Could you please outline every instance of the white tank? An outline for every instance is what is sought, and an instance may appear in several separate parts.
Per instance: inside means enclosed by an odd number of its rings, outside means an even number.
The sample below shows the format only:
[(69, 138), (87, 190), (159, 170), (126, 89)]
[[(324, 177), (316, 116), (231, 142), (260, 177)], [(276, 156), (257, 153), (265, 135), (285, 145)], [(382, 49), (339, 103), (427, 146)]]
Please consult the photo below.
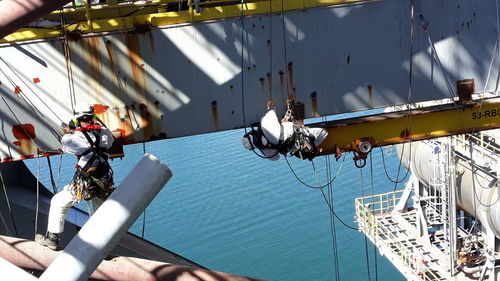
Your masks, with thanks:
[[(458, 207), (479, 219), (484, 226), (492, 230), (495, 235), (500, 238), (500, 197), (496, 179), (479, 170), (474, 169), (474, 179), (469, 162), (459, 157), (455, 157), (456, 161), (455, 188)], [(403, 154), (402, 158), (403, 164), (408, 168), (410, 162), (412, 171), (417, 177), (419, 181), (432, 190), (430, 192), (436, 192), (440, 187), (436, 179), (441, 178), (444, 168), (443, 164), (448, 160), (444, 156), (445, 145), (437, 145), (431, 142), (425, 142), (423, 141), (410, 144), (400, 145), (397, 146), (398, 155)]]

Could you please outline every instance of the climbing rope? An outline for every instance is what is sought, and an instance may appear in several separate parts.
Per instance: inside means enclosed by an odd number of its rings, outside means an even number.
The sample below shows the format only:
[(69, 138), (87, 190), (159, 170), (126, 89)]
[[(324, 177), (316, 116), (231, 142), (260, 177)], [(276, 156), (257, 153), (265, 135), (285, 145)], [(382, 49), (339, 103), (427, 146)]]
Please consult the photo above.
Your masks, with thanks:
[(55, 195), (58, 191), (58, 189), (55, 183), (54, 176), (53, 178), (53, 173), (50, 158), (50, 156), (48, 156), (46, 157), (49, 170), (50, 179), (53, 190), (53, 192)]
[[(241, 87), (241, 102), (242, 114), (244, 133), (246, 135), (248, 134), (246, 122), (245, 104), (244, 79), (244, 50), (245, 42), (244, 38), (245, 32), (244, 13), (244, 9), (245, 1), (241, 0), (240, 5), (241, 3), (241, 12), (240, 16), (241, 28), (241, 54), (240, 61), (241, 81), (240, 79)], [(252, 147), (252, 152), (259, 157), (265, 159), (269, 159), (274, 158), (278, 154), (278, 150), (273, 155), (267, 156), (259, 154), (254, 146), (252, 142), (250, 142)], [(270, 100), (272, 100), (272, 86), (271, 77), (269, 77), (270, 85)], [(271, 68), (272, 62), (271, 60), (270, 67)]]
[[(475, 197), (474, 204), (474, 211), (476, 211), (476, 201), (482, 206), (488, 208), (492, 206), (498, 202), (500, 198), (500, 193), (494, 203), (489, 204), (484, 204), (480, 199), (477, 193), (476, 187), (476, 183), (477, 179), (476, 176), (476, 172), (474, 171), (475, 165), (473, 154), (473, 148), (472, 137), (475, 132), (475, 128), (477, 124), (478, 120), (474, 120), (473, 127), (469, 137), (469, 147), (470, 167), (472, 174), (472, 181), (474, 197)], [(483, 90), (483, 96), (482, 96), (479, 108), (477, 112), (481, 112), (482, 107), (485, 96), (484, 93), (488, 84), (491, 73), (491, 71), (495, 57), (495, 54), (498, 46), (498, 58), (500, 58), (500, 29), (499, 0), (496, 0), (496, 8), (497, 30), (497, 38), (492, 58), (488, 72), (486, 81)], [(498, 85), (500, 78), (500, 67), (497, 76), (497, 80), (495, 90), (496, 94), (498, 90)], [(482, 187), (480, 183), (478, 184)]]
[(270, 101), (273, 101), (272, 92), (272, 76), (273, 70), (272, 63), (273, 65), (272, 58), (273, 58), (272, 53), (272, 4), (272, 0), (269, 0), (269, 43), (268, 41), (269, 49), (269, 71), (268, 75), (269, 89), (269, 97)]
[[(393, 180), (388, 173), (386, 164), (385, 159), (384, 153), (382, 147), (380, 147), (381, 156), (383, 164), (385, 174), (389, 180), (390, 181), (395, 184), (398, 184), (404, 181), (408, 175), (410, 170), (410, 168), (407, 168), (406, 171), (405, 176), (401, 179), (399, 179), (399, 172), (396, 180)], [(402, 165), (402, 161), (403, 153), (401, 153), (401, 155), (399, 159), (399, 163), (398, 170), (399, 171)], [(403, 148), (404, 150), (404, 145), (406, 144), (403, 144)], [(370, 156), (371, 158), (371, 153)]]
[[(144, 207), (143, 216), (142, 225), (141, 238), (145, 239), (144, 238), (145, 233), (146, 219), (146, 215), (147, 205), (145, 209)], [(143, 155), (145, 155), (147, 153), (146, 148), (146, 144), (147, 143), (143, 142)]]
[(40, 191), (40, 156), (38, 153), (38, 149), (37, 152), (37, 166), (36, 185), (36, 205), (35, 216), (34, 231), (34, 235), (35, 237), (38, 233), (38, 221), (39, 211)]
[[(17, 95), (27, 106), (33, 113), (36, 119), (41, 120), (47, 119), (41, 112), (19, 87), (10, 76), (8, 76), (6, 72), (0, 67), (0, 72), (4, 75), (7, 80), (16, 91)], [(40, 99), (40, 98), (25, 82), (3, 59), (4, 58), (0, 57), (0, 61), (2, 61), (26, 86), (42, 102), (55, 116), (61, 120), (44, 101)], [(51, 133), (58, 142), (59, 142), (62, 135), (59, 131), (49, 126), (48, 128)], [(25, 131), (26, 135), (27, 133), (26, 131), (20, 122), (18, 122)], [(9, 105), (8, 107), (12, 114), (13, 112)], [(7, 104), (5, 100), (3, 101)], [(18, 121), (20, 119), (16, 118)]]
[(37, 154), (39, 149), (37, 145), (32, 138), (30, 134), (29, 134), (24, 126), (22, 126), (22, 124), (17, 116), (14, 112), (11, 107), (4, 98), (5, 97), (1, 97), (7, 108), (8, 108), (12, 115), (16, 120), (16, 121), (20, 126), (26, 135), (35, 146), (37, 151)]
[[(16, 237), (19, 237), (18, 232), (14, 218), (12, 210), (10, 203), (9, 197), (7, 192), (5, 182), (4, 180), (2, 171), (0, 169), (0, 180), (1, 180), (4, 193), (5, 199), (9, 213), (13, 226)], [(2, 221), (3, 221), (6, 228), (7, 233), (10, 235), (10, 230), (2, 215)]]
[[(365, 257), (367, 269), (368, 281), (372, 280), (371, 279), (370, 266), (368, 249), (368, 245), (367, 240), (368, 240), (367, 235), (364, 235), (365, 256)], [(364, 185), (363, 172), (363, 168), (359, 168), (360, 172), (361, 190), (361, 196), (364, 197)]]
[[(370, 183), (371, 195), (373, 199), (375, 195), (374, 186), (374, 181), (373, 166), (373, 162), (372, 153), (370, 153)], [(373, 245), (374, 253), (374, 262), (375, 276), (375, 280), (378, 281), (378, 269), (377, 254), (376, 250), (377, 250), (376, 242), (377, 236), (375, 236), (374, 239), (375, 241)], [(373, 214), (374, 212), (374, 204), (371, 204), (371, 210)]]
[[(337, 215), (332, 206), (325, 195), (322, 189), (320, 189), (323, 197), (329, 208), (331, 212), (342, 224), (348, 228), (353, 230), (358, 231), (358, 229), (348, 225)], [(316, 178), (318, 178), (316, 171), (316, 169), (314, 163), (311, 161), (314, 174), (315, 174)], [(333, 182), (333, 179), (332, 181), (329, 182)]]
[[(287, 95), (290, 95), (289, 82), (290, 84), (289, 77), (288, 67), (287, 62), (288, 64), (287, 51), (286, 36), (285, 19), (284, 0), (281, 0), (281, 9), (282, 29), (283, 40), (284, 56), (284, 66), (287, 79), (286, 87)], [(287, 99), (288, 101), (288, 96)]]
[[(327, 183), (323, 185), (315, 186), (309, 184), (300, 179), (292, 167), (288, 160), (288, 158), (285, 154), (285, 159), (288, 166), (290, 170), (295, 177), (299, 182), (307, 187), (314, 189), (321, 189), (330, 185), (335, 181), (341, 170), (342, 170), (345, 159), (345, 153), (344, 155), (341, 164), (334, 178), (332, 179)], [(312, 165), (314, 166), (314, 162), (311, 160)]]
[(61, 26), (63, 38), (63, 47), (64, 55), (67, 60), (66, 66), (66, 70), (68, 82), (68, 87), (69, 91), (71, 108), (73, 113), (75, 112), (76, 100), (74, 81), (72, 67), (71, 54), (70, 50), (68, 37), (65, 26), (66, 26), (65, 18), (64, 17), (64, 13), (62, 13), (61, 20)]
[[(335, 280), (340, 281), (340, 272), (339, 261), (337, 241), (335, 217), (329, 209), (330, 225), (330, 229), (332, 240), (332, 244), (333, 258), (335, 270)], [(332, 177), (331, 170), (331, 164), (330, 157), (328, 154), (325, 158), (327, 170), (326, 168), (327, 178), (327, 182), (330, 182)], [(335, 205), (334, 204), (333, 195), (333, 186), (330, 184), (327, 188), (328, 198), (331, 206)], [(326, 121), (325, 117), (322, 118)]]
[[(53, 111), (52, 107), (49, 106), (25, 80), (1, 57), (0, 58), (0, 59), (7, 67), (26, 87), (45, 107), (46, 108), (51, 112), (53, 116), (61, 122), (64, 123), (64, 122), (61, 118), (57, 113)], [(23, 97), (33, 106), (35, 114), (37, 111), (39, 115), (44, 116), (43, 114), (26, 95), (22, 90), (21, 90), (19, 94), (23, 96)], [(9, 82), (14, 83), (13, 80), (8, 77), (2, 69), (2, 73), (5, 75)], [(15, 84), (13, 84), (13, 86), (18, 86)]]

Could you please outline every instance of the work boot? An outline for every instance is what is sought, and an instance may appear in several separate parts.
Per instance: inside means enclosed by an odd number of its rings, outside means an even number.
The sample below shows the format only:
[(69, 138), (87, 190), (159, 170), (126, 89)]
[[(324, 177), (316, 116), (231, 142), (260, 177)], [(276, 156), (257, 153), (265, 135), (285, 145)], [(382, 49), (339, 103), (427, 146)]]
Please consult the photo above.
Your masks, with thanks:
[(48, 231), (46, 235), (37, 234), (35, 237), (35, 242), (36, 242), (41, 245), (47, 247), (52, 250), (56, 250), (58, 246), (59, 239), (57, 234), (56, 234), (49, 232)]

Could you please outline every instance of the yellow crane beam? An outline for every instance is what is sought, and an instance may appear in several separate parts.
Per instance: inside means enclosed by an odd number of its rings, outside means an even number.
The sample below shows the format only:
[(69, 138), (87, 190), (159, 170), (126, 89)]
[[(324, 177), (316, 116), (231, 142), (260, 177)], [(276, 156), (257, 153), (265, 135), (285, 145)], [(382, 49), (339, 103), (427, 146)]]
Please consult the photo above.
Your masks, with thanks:
[(363, 150), (370, 148), (361, 146), (368, 145), (372, 147), (383, 146), (418, 140), (422, 140), (459, 134), (476, 132), (491, 129), (500, 128), (500, 98), (496, 97), (462, 103), (454, 103), (388, 113), (310, 124), (309, 127), (321, 127), (328, 130), (328, 138), (319, 146), (317, 155), (335, 154), (348, 151), (354, 151), (363, 157)]

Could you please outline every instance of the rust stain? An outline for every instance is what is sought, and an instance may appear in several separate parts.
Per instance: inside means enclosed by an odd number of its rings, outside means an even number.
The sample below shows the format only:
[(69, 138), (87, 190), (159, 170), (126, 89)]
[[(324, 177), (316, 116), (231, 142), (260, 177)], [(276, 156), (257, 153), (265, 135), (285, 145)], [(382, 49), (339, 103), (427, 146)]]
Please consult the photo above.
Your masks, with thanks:
[(119, 85), (121, 81), (119, 81), (120, 77), (119, 78), (119, 73), (116, 69), (115, 58), (112, 43), (110, 40), (105, 40), (105, 45), (107, 52), (109, 60), (111, 75), (114, 79), (113, 80), (111, 92), (117, 97), (123, 94), (118, 85)]
[(120, 119), (124, 124), (126, 135), (125, 141), (133, 141), (134, 139), (134, 134), (135, 132), (132, 125), (131, 114), (131, 110), (133, 109), (127, 105), (125, 105), (125, 112), (126, 112), (123, 118), (120, 118)]
[(292, 91), (295, 91), (293, 75), (293, 63), (291, 62), (289, 62), (287, 68), (288, 66), (288, 80), (290, 89), (292, 89)]
[(211, 112), (213, 123), (215, 130), (218, 130), (219, 126), (218, 114), (217, 101), (212, 101), (211, 104)]
[(33, 83), (40, 83), (40, 78), (33, 78)]
[(406, 129), (402, 130), (400, 134), (400, 138), (403, 140), (407, 140), (411, 139), (411, 134), (410, 130)]
[(20, 94), (22, 91), (20, 87), (21, 86), (15, 86), (14, 91), (15, 94)]
[(95, 93), (97, 103), (102, 102), (102, 95), (101, 91), (102, 79), (102, 70), (100, 50), (99, 42), (101, 41), (100, 37), (88, 37), (82, 41), (86, 46), (87, 50), (86, 54), (90, 69), (91, 85), (91, 90)]
[(311, 93), (311, 97), (312, 113), (313, 117), (318, 117), (320, 116), (318, 110), (318, 106), (317, 93), (314, 91), (315, 92)]
[(271, 92), (272, 86), (272, 77), (270, 73), (268, 72), (266, 75), (268, 83), (268, 87)]
[(154, 103), (153, 112), (153, 134), (152, 138), (156, 139), (160, 139), (162, 134), (161, 132), (161, 128), (163, 116), (163, 114), (161, 114), (160, 105), (160, 103), (157, 99)]
[(32, 124), (22, 124), (18, 125), (14, 125), (12, 128), (12, 132), (17, 141), (14, 141), (13, 144), (19, 147), (19, 151), (21, 155), (26, 156), (32, 156), (34, 153), (33, 141), (32, 140), (36, 138), (35, 129)]
[(264, 92), (264, 84), (265, 80), (262, 76), (260, 79), (259, 77), (259, 81), (261, 86), (262, 91)]
[(372, 107), (373, 105), (373, 87), (370, 83), (368, 86), (367, 84), (368, 94), (369, 103)]
[(283, 89), (284, 85), (284, 73), (283, 71), (279, 71), (280, 83), (280, 84)]
[(151, 120), (151, 113), (150, 113), (147, 105), (143, 103), (140, 103), (139, 106), (141, 122), (143, 132), (144, 140), (149, 140), (153, 134), (153, 128)]
[(115, 69), (114, 51), (113, 49), (112, 46), (112, 42), (110, 40), (106, 40), (105, 42), (105, 46), (107, 51), (110, 62), (110, 66), (114, 71)]
[(154, 40), (155, 42), (154, 36), (152, 32), (149, 32), (149, 34), (150, 48), (153, 54), (154, 54), (156, 50), (155, 49), (155, 44)]
[(126, 39), (127, 52), (131, 69), (132, 78), (137, 95), (141, 97), (146, 97), (145, 81), (144, 63), (141, 57), (140, 50), (140, 46), (138, 36), (137, 34), (127, 34)]

